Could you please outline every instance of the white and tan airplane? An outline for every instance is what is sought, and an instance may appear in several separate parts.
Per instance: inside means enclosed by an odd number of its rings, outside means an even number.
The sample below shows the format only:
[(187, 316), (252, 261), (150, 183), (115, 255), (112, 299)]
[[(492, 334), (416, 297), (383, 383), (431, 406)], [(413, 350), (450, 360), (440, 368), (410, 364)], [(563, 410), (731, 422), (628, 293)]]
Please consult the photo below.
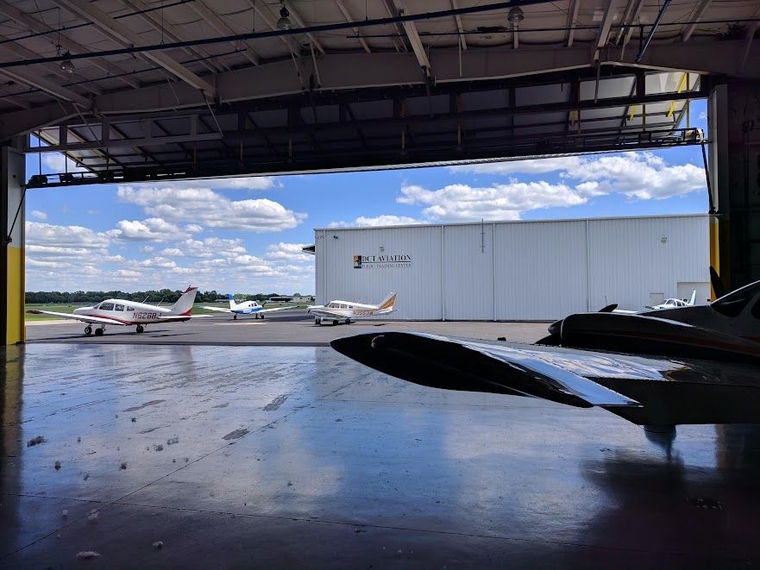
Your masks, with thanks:
[(253, 315), (256, 319), (260, 318), (263, 319), (265, 314), (292, 308), (293, 307), (279, 307), (266, 309), (256, 301), (247, 300), (236, 304), (233, 294), (229, 294), (229, 308), (216, 307), (210, 306), (203, 306), (202, 308), (211, 311), (229, 313), (233, 314), (233, 319), (237, 319), (237, 315)]
[(143, 333), (146, 325), (156, 323), (181, 322), (189, 320), (194, 316), (191, 314), (198, 287), (188, 287), (174, 305), (170, 307), (162, 307), (154, 305), (119, 299), (108, 299), (90, 307), (82, 307), (75, 309), (73, 313), (66, 313), (33, 309), (26, 310), (31, 314), (45, 314), (68, 319), (73, 319), (87, 324), (83, 332), (88, 336), (93, 333), (93, 325), (98, 325), (94, 330), (96, 336), (102, 336), (107, 325), (131, 326), (136, 325), (136, 333)]
[(336, 325), (342, 322), (349, 325), (353, 320), (374, 316), (385, 315), (391, 313), (394, 309), (396, 298), (396, 293), (391, 292), (379, 305), (357, 303), (352, 301), (335, 300), (325, 305), (315, 305), (308, 307), (307, 312), (313, 314), (315, 319), (315, 324), (321, 325), (324, 320)]

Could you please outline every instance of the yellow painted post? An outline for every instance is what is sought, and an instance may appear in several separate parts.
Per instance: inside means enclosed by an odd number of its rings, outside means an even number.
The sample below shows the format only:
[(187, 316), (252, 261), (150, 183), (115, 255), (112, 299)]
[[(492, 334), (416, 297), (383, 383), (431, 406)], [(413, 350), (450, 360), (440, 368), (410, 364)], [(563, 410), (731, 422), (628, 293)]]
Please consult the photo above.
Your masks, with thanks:
[[(709, 220), (710, 265), (714, 268), (716, 272), (720, 275), (720, 245), (719, 238), (720, 234), (719, 221), (717, 216), (710, 215)], [(717, 297), (711, 283), (711, 299), (716, 299)]]
[(9, 146), (0, 148), (2, 153), (0, 175), (0, 192), (2, 196), (2, 219), (6, 221), (6, 226), (2, 232), (5, 266), (2, 271), (5, 275), (6, 289), (5, 297), (2, 301), (5, 305), (4, 318), (5, 346), (25, 342), (24, 310), (25, 284), (25, 231), (24, 192), (22, 186), (25, 176), (24, 154)]

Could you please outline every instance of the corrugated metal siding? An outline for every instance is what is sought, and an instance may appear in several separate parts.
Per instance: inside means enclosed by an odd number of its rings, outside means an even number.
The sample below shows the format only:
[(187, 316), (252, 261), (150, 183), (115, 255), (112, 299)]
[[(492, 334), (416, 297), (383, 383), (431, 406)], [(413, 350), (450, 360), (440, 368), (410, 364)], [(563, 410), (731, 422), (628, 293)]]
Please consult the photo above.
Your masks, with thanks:
[[(396, 310), (389, 318), (407, 320), (442, 320), (442, 305), (441, 226), (420, 226), (419, 227), (373, 228), (324, 230), (324, 238), (317, 239), (316, 258), (318, 271), (317, 296), (319, 304), (337, 299), (372, 303), (378, 303), (391, 291), (398, 292)], [(382, 263), (381, 259), (409, 256), (411, 262), (394, 262)], [(364, 262), (360, 267), (355, 267), (354, 256), (372, 259), (370, 263)]]
[(709, 282), (709, 239), (708, 216), (660, 217), (589, 221), (590, 283), (590, 297), (591, 309), (595, 310), (609, 303), (617, 303), (621, 309), (641, 310), (650, 302), (650, 293), (662, 292), (665, 297), (677, 297), (677, 282)]
[(444, 312), (442, 317), (446, 320), (494, 320), (493, 260), (493, 223), (478, 225), (455, 225), (443, 227), (444, 245), (443, 249), (444, 263), (443, 284)]
[[(551, 320), (575, 312), (597, 310), (608, 303), (618, 303), (621, 308), (638, 310), (648, 303), (651, 292), (662, 292), (665, 297), (677, 296), (678, 283), (709, 281), (709, 236), (707, 215), (534, 222), (505, 222), (478, 224), (316, 230), (316, 289), (318, 302), (324, 303), (336, 298), (376, 303), (392, 290), (398, 292), (397, 311), (390, 318), (409, 320)], [(409, 264), (366, 264), (354, 269), (354, 255), (371, 256), (410, 256)]]
[(497, 224), (496, 230), (496, 320), (546, 320), (560, 318), (572, 312), (586, 311), (586, 230), (585, 221), (564, 221), (560, 222), (526, 222)]

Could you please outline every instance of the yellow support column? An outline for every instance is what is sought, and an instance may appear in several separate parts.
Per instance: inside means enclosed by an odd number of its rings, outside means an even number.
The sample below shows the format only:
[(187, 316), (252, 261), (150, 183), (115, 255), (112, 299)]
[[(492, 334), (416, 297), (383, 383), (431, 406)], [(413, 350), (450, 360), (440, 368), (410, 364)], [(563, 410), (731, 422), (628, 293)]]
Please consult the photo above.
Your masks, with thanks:
[(0, 187), (3, 226), (3, 270), (6, 288), (5, 298), (0, 300), (3, 305), (1, 312), (6, 346), (25, 342), (24, 309), (25, 287), (25, 232), (24, 191), (22, 185), (25, 179), (25, 159), (22, 153), (9, 146), (0, 147), (1, 156), (0, 161)]

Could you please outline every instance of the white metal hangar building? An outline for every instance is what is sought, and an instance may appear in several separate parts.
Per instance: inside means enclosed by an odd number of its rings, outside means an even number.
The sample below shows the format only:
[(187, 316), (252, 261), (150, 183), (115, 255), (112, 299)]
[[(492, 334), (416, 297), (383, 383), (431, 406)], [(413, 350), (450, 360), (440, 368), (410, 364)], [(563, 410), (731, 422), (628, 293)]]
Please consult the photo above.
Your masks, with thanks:
[(709, 296), (709, 220), (707, 215), (666, 216), (548, 221), (485, 222), (467, 224), (315, 229), (316, 299), (321, 304), (336, 299), (377, 303), (391, 291), (398, 292), (396, 311), (383, 319), (410, 320), (554, 320), (575, 312), (594, 311), (614, 302), (624, 309), (638, 310), (669, 297), (687, 298), (697, 289), (697, 303), (705, 303)]

